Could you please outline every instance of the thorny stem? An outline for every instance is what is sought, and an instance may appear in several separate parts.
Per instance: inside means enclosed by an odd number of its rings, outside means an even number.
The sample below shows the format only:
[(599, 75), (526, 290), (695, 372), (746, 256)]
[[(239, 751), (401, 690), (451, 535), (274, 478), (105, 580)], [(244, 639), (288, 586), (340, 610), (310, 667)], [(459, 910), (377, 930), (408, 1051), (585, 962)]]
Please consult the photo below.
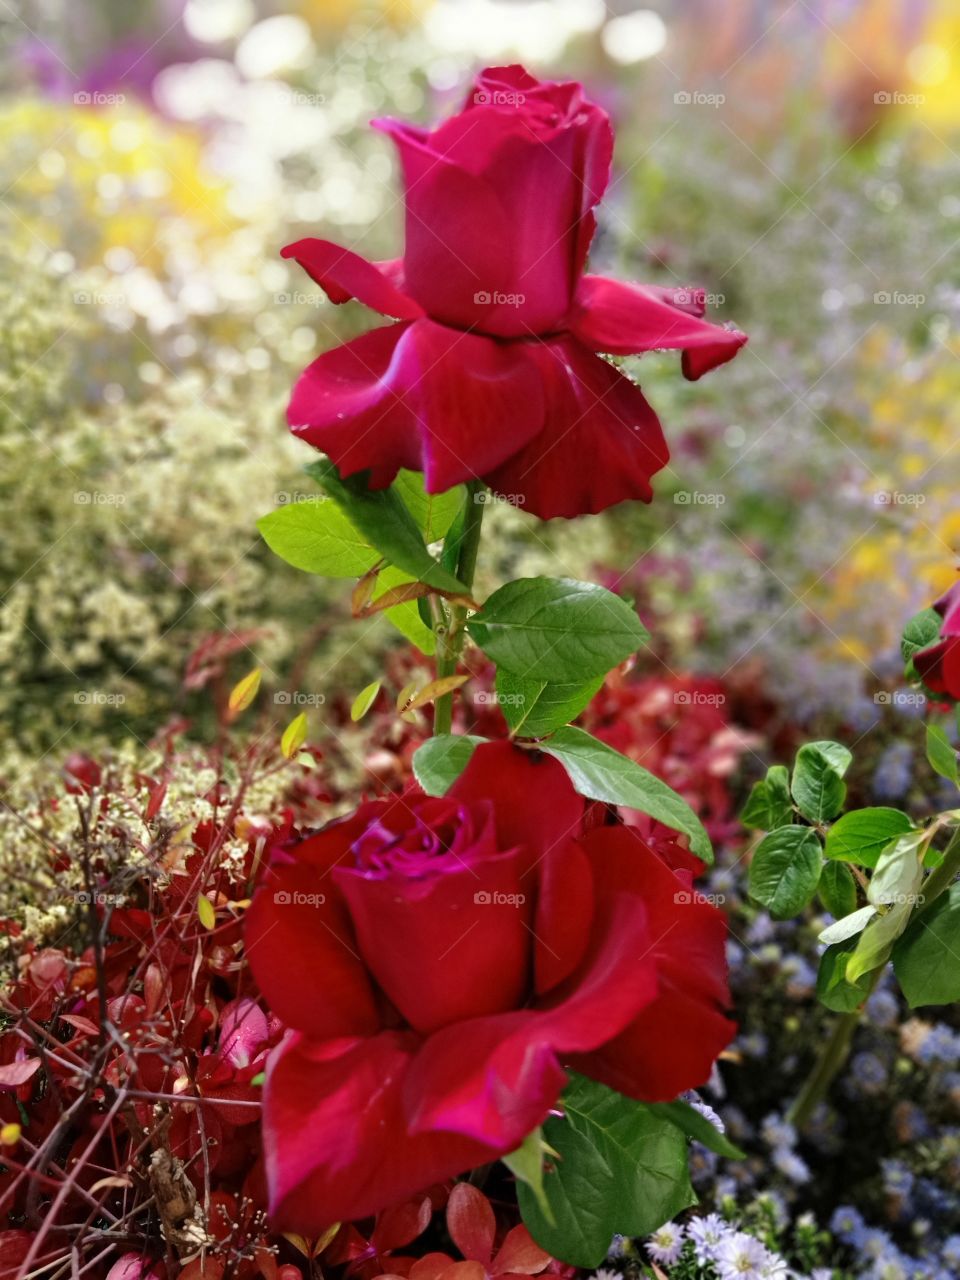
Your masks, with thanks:
[[(797, 1097), (787, 1112), (786, 1120), (802, 1131), (808, 1123), (813, 1112), (826, 1095), (832, 1082), (843, 1067), (849, 1054), (854, 1033), (859, 1023), (866, 1000), (876, 987), (885, 968), (884, 963), (871, 974), (867, 995), (859, 1008), (838, 1017)], [(960, 827), (954, 833), (944, 854), (942, 863), (932, 871), (923, 884), (923, 898), (913, 914), (910, 923), (922, 918), (929, 910), (933, 902), (949, 888), (960, 871)]]
[[(463, 646), (466, 611), (461, 605), (451, 605), (449, 616), (435, 595), (431, 600), (437, 644), (436, 673), (438, 679), (454, 674)], [(469, 591), (472, 587), (477, 563), (485, 505), (480, 499), (483, 494), (483, 484), (477, 480), (467, 484), (466, 504), (458, 557), (456, 576)], [(451, 732), (452, 724), (453, 692), (436, 699), (433, 731), (435, 735)]]

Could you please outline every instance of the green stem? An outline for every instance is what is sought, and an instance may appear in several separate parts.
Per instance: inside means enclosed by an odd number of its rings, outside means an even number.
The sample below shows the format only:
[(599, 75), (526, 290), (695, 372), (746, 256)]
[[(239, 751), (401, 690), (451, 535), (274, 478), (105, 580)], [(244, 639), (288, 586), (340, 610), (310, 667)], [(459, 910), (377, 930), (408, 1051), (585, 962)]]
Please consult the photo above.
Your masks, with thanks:
[[(854, 1033), (859, 1023), (864, 1005), (858, 1009), (841, 1015), (836, 1022), (799, 1094), (787, 1113), (787, 1120), (802, 1131), (817, 1106), (824, 1098), (831, 1084), (844, 1065), (849, 1054)], [(940, 866), (934, 869), (923, 883), (923, 900), (912, 916), (911, 923), (927, 912), (936, 898), (948, 889), (960, 871), (960, 829), (958, 827), (949, 843)], [(874, 990), (885, 968), (885, 963), (873, 972), (869, 985), (868, 997)]]
[[(436, 658), (436, 674), (438, 678), (454, 674), (463, 648), (466, 610), (457, 604), (449, 607), (449, 614), (437, 597), (432, 597), (434, 628), (437, 643)], [(472, 587), (478, 558), (485, 503), (477, 499), (485, 490), (481, 481), (472, 481), (467, 486), (466, 502), (460, 539), (456, 575), (469, 592)], [(452, 727), (453, 692), (443, 695), (435, 701), (433, 735), (449, 733)]]

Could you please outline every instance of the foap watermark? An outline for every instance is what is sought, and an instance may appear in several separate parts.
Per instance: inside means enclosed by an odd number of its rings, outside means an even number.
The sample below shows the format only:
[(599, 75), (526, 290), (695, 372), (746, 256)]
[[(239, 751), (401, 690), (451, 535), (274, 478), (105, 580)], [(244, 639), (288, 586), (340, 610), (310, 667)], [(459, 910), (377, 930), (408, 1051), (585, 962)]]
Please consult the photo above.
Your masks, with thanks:
[(707, 506), (720, 507), (726, 503), (726, 495), (714, 492), (690, 491), (682, 490), (675, 493), (673, 499), (675, 505)]
[(306, 692), (297, 690), (279, 690), (274, 693), (273, 700), (275, 704), (286, 706), (296, 706), (317, 707), (325, 704), (326, 698), (323, 693)]
[(873, 100), (876, 105), (909, 106), (922, 106), (926, 101), (926, 95), (918, 93), (908, 93), (896, 90), (882, 90), (874, 93)]
[(681, 287), (673, 290), (672, 297), (674, 304), (678, 306), (717, 307), (723, 306), (726, 301), (726, 295), (722, 293), (708, 293), (700, 289)]
[(126, 293), (119, 292), (92, 290), (78, 290), (73, 295), (73, 301), (75, 305), (94, 306), (109, 308), (117, 308), (126, 306), (128, 301)]
[(326, 896), (321, 893), (309, 893), (298, 891), (276, 890), (273, 896), (274, 904), (281, 905), (319, 907), (326, 903)]
[(475, 305), (490, 306), (511, 306), (515, 308), (520, 308), (525, 304), (526, 298), (524, 294), (510, 292), (479, 290), (474, 293), (473, 300)]
[(527, 97), (521, 92), (514, 90), (497, 90), (487, 89), (476, 91), (473, 96), (473, 103), (480, 106), (517, 107), (524, 106)]
[(73, 104), (80, 106), (110, 106), (123, 105), (127, 100), (126, 94), (118, 92), (86, 91), (78, 91), (73, 96)]
[(73, 698), (74, 704), (89, 706), (123, 706), (126, 701), (126, 696), (122, 693), (114, 693), (101, 690), (81, 690), (74, 693)]
[(908, 506), (918, 507), (924, 505), (927, 497), (922, 493), (916, 492), (907, 492), (892, 490), (880, 490), (875, 493), (873, 499), (875, 506)]
[(328, 300), (325, 294), (319, 291), (298, 291), (284, 291), (273, 294), (275, 305), (320, 306), (325, 306)]
[(922, 307), (926, 302), (926, 295), (922, 293), (905, 292), (896, 290), (892, 291), (883, 290), (874, 293), (873, 298), (874, 305), (906, 306), (916, 308)]
[(923, 708), (927, 702), (926, 696), (919, 691), (904, 689), (891, 691), (881, 690), (874, 694), (874, 703), (881, 706), (903, 707), (909, 709)]
[(674, 93), (673, 100), (675, 105), (685, 105), (706, 106), (717, 108), (723, 105), (726, 100), (726, 95), (719, 92), (707, 92), (696, 90), (685, 90)]
[(273, 495), (275, 505), (315, 504), (320, 505), (328, 500), (327, 495), (300, 491), (278, 491)]
[(721, 893), (705, 894), (697, 890), (679, 890), (673, 896), (674, 903), (680, 905), (699, 905), (720, 906), (724, 904), (727, 896)]
[(292, 105), (299, 106), (317, 107), (325, 105), (328, 100), (325, 94), (293, 90), (289, 90), (284, 93), (285, 100)]
[(73, 901), (79, 905), (111, 906), (120, 906), (126, 901), (125, 895), (121, 894), (83, 890), (72, 894)]
[(499, 504), (517, 507), (524, 505), (526, 501), (526, 496), (522, 494), (509, 494), (497, 493), (485, 490), (474, 492), (474, 504)]
[(481, 890), (474, 893), (474, 903), (478, 905), (493, 905), (522, 906), (526, 901), (525, 895), (517, 893), (506, 893), (499, 891), (489, 891)]
[(510, 694), (497, 691), (480, 690), (475, 696), (475, 702), (480, 705), (522, 706), (526, 700), (524, 695), (519, 693)]
[(98, 491), (75, 491), (73, 495), (73, 501), (75, 505), (106, 506), (123, 506), (126, 502), (126, 495), (122, 493)]
[(689, 706), (722, 706), (726, 701), (726, 695), (718, 692), (709, 693), (701, 690), (694, 690), (690, 691), (676, 691), (673, 699), (675, 704)]

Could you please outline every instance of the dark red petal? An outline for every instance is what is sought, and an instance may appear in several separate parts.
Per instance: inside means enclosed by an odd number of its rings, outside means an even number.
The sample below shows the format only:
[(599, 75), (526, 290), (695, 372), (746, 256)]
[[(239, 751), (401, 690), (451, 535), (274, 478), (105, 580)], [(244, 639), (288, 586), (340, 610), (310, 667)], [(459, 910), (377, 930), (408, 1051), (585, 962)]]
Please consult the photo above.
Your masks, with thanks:
[(305, 238), (285, 247), (280, 256), (296, 260), (321, 287), (336, 305), (354, 298), (384, 315), (399, 319), (413, 320), (424, 314), (419, 305), (406, 295), (397, 284), (398, 264), (391, 262), (380, 264), (373, 263), (354, 252), (329, 241), (313, 238)]
[(287, 1025), (319, 1037), (370, 1034), (378, 1028), (379, 1022), (373, 991), (360, 955), (350, 919), (330, 878), (321, 879), (314, 867), (293, 864), (269, 869), (247, 912), (245, 934), (246, 955), (256, 981), (271, 1011)]
[(425, 320), (414, 325), (404, 346), (403, 380), (409, 389), (408, 400), (415, 409), (420, 432), (426, 491), (437, 494), (497, 466), (540, 431), (544, 420), (544, 400), (539, 367), (524, 343), (502, 343), (480, 334), (470, 334)]
[(374, 330), (322, 355), (307, 368), (295, 386), (287, 414), (293, 432), (330, 456), (345, 476), (366, 469), (375, 469), (382, 488), (388, 485), (400, 468), (420, 469), (420, 449), (415, 417), (405, 398), (409, 370), (404, 367), (402, 342), (411, 325), (399, 323)]
[(401, 1104), (401, 1087), (420, 1042), (410, 1033), (384, 1032), (371, 1039), (320, 1043), (292, 1034), (270, 1057), (264, 1091), (264, 1141), (270, 1191), (270, 1215), (273, 1228), (315, 1237), (335, 1222), (357, 1220), (389, 1207), (431, 1185), (494, 1159), (499, 1152), (458, 1135), (432, 1132), (411, 1136)]
[(582, 961), (587, 950), (594, 916), (594, 891), (592, 871), (588, 860), (577, 842), (571, 839), (543, 859), (540, 868), (540, 881), (535, 922), (535, 989), (540, 996), (570, 976)]
[(657, 1000), (648, 1003), (621, 1035), (575, 1061), (576, 1069), (629, 1095), (648, 1101), (665, 1101), (706, 1082), (713, 1062), (735, 1033), (735, 1026), (721, 1012), (729, 1003), (725, 949), (727, 926), (723, 914), (690, 891), (688, 879), (673, 872), (630, 827), (596, 829), (581, 841), (593, 867), (598, 903), (610, 894), (634, 893), (648, 911), (649, 929), (646, 956), (656, 967)]
[(553, 756), (520, 748), (507, 741), (483, 743), (475, 749), (466, 768), (448, 792), (448, 796), (469, 806), (493, 798), (498, 844), (503, 848), (522, 846), (530, 851), (537, 862), (545, 854), (562, 849), (571, 837), (578, 835), (584, 811), (584, 801), (576, 792), (563, 766)]
[(651, 479), (670, 459), (658, 418), (637, 386), (610, 364), (571, 339), (556, 339), (537, 348), (547, 401), (544, 430), (503, 465), (483, 475), (488, 485), (525, 510), (544, 519), (596, 513), (626, 499), (652, 500)]
[(579, 972), (551, 994), (549, 1007), (529, 1009), (459, 1024), (430, 1036), (412, 1067), (403, 1090), (413, 1131), (450, 1130), (510, 1151), (547, 1116), (566, 1080), (562, 1063), (602, 1045), (619, 1034), (656, 995), (656, 978), (644, 908), (640, 899), (627, 894), (606, 894), (598, 915), (590, 953)]
[(405, 879), (396, 871), (383, 876), (351, 868), (338, 868), (332, 873), (348, 904), (365, 962), (386, 994), (410, 1025), (425, 1033), (458, 1021), (507, 1011), (522, 1002), (528, 983), (534, 889), (521, 878), (527, 855), (514, 851), (463, 863), (455, 869)]
[(464, 1257), (488, 1266), (491, 1260), (496, 1230), (496, 1222), (492, 1206), (486, 1196), (475, 1187), (467, 1183), (458, 1183), (451, 1192), (446, 1211), (446, 1221), (449, 1234)]
[(588, 349), (609, 354), (635, 354), (658, 349), (679, 349), (683, 351), (682, 367), (685, 377), (695, 380), (711, 369), (733, 358), (747, 341), (746, 334), (718, 326), (701, 319), (702, 292), (692, 290), (667, 290), (651, 286), (635, 285), (598, 276), (583, 276), (568, 323), (571, 331)]

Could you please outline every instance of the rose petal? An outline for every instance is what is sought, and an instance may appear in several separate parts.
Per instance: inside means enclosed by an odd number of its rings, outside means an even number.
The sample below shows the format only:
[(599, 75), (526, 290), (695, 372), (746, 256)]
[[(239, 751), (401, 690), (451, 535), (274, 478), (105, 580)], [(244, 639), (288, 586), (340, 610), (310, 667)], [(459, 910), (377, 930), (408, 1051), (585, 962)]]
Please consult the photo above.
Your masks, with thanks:
[(584, 276), (579, 283), (575, 304), (568, 321), (571, 332), (589, 349), (610, 354), (635, 354), (658, 349), (681, 349), (683, 353), (682, 371), (688, 379), (695, 380), (713, 368), (733, 358), (747, 341), (745, 333), (717, 326), (700, 318), (700, 291), (671, 290), (632, 284), (598, 276)]
[(384, 315), (398, 319), (411, 320), (423, 315), (422, 309), (403, 292), (397, 281), (400, 274), (400, 264), (395, 262), (373, 263), (354, 252), (329, 241), (313, 238), (305, 238), (285, 247), (280, 253), (283, 258), (293, 258), (328, 295), (336, 305), (354, 298)]
[(626, 499), (652, 500), (651, 477), (667, 464), (669, 453), (658, 419), (638, 387), (610, 364), (571, 339), (561, 338), (540, 345), (538, 355), (547, 401), (544, 430), (501, 466), (483, 476), (488, 484), (524, 510), (545, 519), (596, 513)]
[(293, 1033), (270, 1057), (264, 1091), (264, 1141), (270, 1191), (270, 1217), (274, 1230), (292, 1229), (306, 1235), (318, 1235), (334, 1222), (360, 1219), (411, 1196), (425, 1187), (491, 1160), (499, 1153), (459, 1135), (439, 1133), (410, 1135), (400, 1097), (403, 1082), (420, 1041), (408, 1033), (384, 1032), (370, 1039), (319, 1044)]

